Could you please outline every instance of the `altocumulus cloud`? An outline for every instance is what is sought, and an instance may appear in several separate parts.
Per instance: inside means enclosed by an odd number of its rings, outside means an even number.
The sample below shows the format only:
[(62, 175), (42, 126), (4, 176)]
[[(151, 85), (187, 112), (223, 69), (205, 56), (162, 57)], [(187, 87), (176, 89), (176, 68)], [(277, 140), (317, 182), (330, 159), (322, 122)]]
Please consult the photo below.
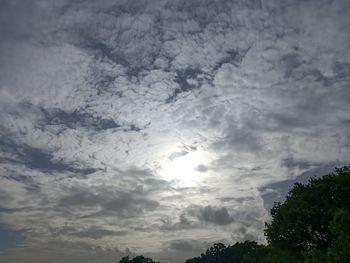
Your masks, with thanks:
[(97, 259), (112, 262), (127, 254), (142, 253), (162, 260), (176, 262), (197, 255), (200, 249), (215, 241), (230, 242), (253, 239), (264, 243), (263, 224), (269, 217), (267, 209), (294, 180), (328, 172), (333, 166), (347, 164), (350, 156), (349, 142), (350, 60), (349, 2), (345, 0), (297, 1), (254, 0), (244, 1), (205, 0), (95, 1), (5, 1), (0, 3), (0, 225), (6, 225), (6, 232), (20, 233), (20, 237), (6, 244), (6, 254), (0, 254), (1, 262), (63, 262), (93, 262)]

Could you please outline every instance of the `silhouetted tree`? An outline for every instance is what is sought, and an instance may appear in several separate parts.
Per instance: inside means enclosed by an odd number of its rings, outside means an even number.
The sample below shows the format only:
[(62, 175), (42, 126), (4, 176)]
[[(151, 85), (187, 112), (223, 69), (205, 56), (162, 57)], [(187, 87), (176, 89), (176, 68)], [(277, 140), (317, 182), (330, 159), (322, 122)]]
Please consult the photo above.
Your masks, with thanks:
[(334, 247), (329, 248), (325, 251), (320, 251), (315, 249), (310, 251), (306, 253), (306, 259), (305, 263), (335, 263), (350, 262), (350, 214), (349, 210), (343, 209), (339, 209), (336, 211), (330, 226), (330, 231), (337, 237)]
[(250, 241), (246, 241), (243, 243), (237, 243), (231, 246), (226, 247), (224, 244), (220, 243), (215, 244), (211, 247), (203, 254), (199, 257), (193, 258), (186, 261), (186, 263), (240, 263), (240, 262), (244, 263), (257, 262), (257, 260), (261, 258), (268, 253), (268, 249), (264, 245), (259, 245), (255, 242)]
[(266, 225), (265, 233), (269, 243), (273, 247), (299, 254), (309, 251), (318, 251), (323, 252), (330, 248), (335, 247), (338, 234), (331, 230), (331, 223), (338, 209), (350, 210), (350, 167), (344, 167), (336, 170), (335, 174), (330, 174), (317, 179), (311, 179), (307, 185), (295, 184), (289, 193), (284, 203), (276, 203), (271, 211), (272, 218), (272, 222)]
[(129, 259), (129, 256), (125, 256), (127, 257), (123, 257), (119, 262), (120, 263), (159, 263), (161, 262), (156, 262), (154, 261), (150, 258), (146, 258), (143, 256), (137, 256), (132, 259)]

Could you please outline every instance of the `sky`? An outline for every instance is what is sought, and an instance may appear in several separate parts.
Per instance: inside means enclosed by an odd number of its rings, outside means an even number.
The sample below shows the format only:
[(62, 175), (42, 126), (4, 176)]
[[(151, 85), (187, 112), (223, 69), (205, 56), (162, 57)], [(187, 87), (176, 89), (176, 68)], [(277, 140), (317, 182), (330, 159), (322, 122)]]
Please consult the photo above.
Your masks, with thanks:
[(275, 201), (281, 201), (295, 181), (305, 182), (312, 176), (325, 174), (350, 162), (350, 2), (346, 0), (154, 0), (36, 0), (30, 1), (0, 0), (0, 261), (5, 263), (116, 262), (123, 256), (145, 255), (164, 262), (175, 263), (198, 255), (215, 242), (228, 244), (248, 240), (264, 243), (264, 223), (270, 219), (269, 210)]

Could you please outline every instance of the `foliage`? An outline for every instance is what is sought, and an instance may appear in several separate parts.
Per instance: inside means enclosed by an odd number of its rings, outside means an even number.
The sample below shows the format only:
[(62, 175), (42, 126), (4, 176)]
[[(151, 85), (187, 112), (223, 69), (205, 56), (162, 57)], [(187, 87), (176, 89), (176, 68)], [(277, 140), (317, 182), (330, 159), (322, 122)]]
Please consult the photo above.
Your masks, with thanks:
[(264, 256), (260, 258), (255, 261), (251, 261), (251, 262), (262, 263), (296, 263), (303, 262), (303, 260), (301, 256), (293, 253), (288, 250), (272, 248), (273, 247), (269, 246), (267, 247), (269, 252)]
[(337, 170), (335, 174), (330, 174), (318, 179), (311, 179), (307, 185), (297, 184), (292, 188), (283, 204), (278, 203), (271, 209), (272, 222), (266, 225), (265, 233), (270, 245), (277, 248), (284, 249), (297, 253), (300, 251), (324, 251), (331, 247), (335, 246), (337, 239), (337, 234), (331, 230), (330, 224), (338, 208), (350, 210), (350, 167), (345, 167)]
[(226, 247), (224, 244), (220, 243), (215, 244), (211, 247), (203, 254), (199, 257), (193, 258), (186, 261), (186, 263), (212, 263), (216, 262), (221, 263), (240, 263), (240, 262), (244, 263), (257, 262), (257, 258), (258, 259), (267, 254), (267, 249), (264, 245), (259, 245), (255, 242), (250, 241), (246, 241), (243, 243), (237, 243), (232, 246)]
[(143, 256), (137, 256), (132, 259), (129, 259), (129, 256), (125, 256), (127, 257), (123, 257), (118, 263), (160, 263), (154, 261), (150, 258), (146, 258)]
[(304, 263), (320, 263), (324, 262), (331, 263), (335, 263), (350, 262), (350, 214), (349, 210), (343, 209), (338, 209), (335, 213), (332, 221), (330, 224), (330, 230), (337, 238), (334, 246), (329, 248), (325, 251), (312, 250), (305, 254), (306, 259)]

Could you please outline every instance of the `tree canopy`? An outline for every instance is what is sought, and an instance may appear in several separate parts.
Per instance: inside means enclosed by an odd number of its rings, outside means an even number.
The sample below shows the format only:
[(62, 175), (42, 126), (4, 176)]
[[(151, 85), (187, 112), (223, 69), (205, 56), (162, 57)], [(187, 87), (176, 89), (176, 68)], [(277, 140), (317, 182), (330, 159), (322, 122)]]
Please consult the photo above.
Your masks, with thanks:
[(129, 256), (125, 256), (127, 257), (123, 257), (119, 262), (120, 263), (158, 263), (154, 261), (150, 258), (146, 258), (143, 256), (137, 256), (132, 259), (129, 259)]
[(186, 263), (212, 263), (216, 262), (221, 263), (238, 263), (242, 262), (246, 263), (253, 262), (259, 258), (265, 255), (268, 251), (266, 247), (262, 245), (258, 245), (256, 242), (250, 241), (246, 241), (242, 243), (237, 243), (231, 246), (226, 247), (223, 243), (216, 243), (211, 247), (203, 254), (199, 257), (187, 260)]
[(286, 248), (297, 251), (304, 251), (312, 249), (323, 250), (335, 245), (336, 238), (336, 234), (331, 231), (330, 224), (338, 208), (339, 209), (350, 210), (350, 169), (346, 167), (336, 170), (335, 174), (327, 175), (317, 179), (311, 179), (308, 184), (304, 185), (296, 183), (289, 193), (284, 203), (278, 203), (271, 209), (272, 223), (268, 224), (265, 232), (268, 240), (271, 245), (282, 248)]

